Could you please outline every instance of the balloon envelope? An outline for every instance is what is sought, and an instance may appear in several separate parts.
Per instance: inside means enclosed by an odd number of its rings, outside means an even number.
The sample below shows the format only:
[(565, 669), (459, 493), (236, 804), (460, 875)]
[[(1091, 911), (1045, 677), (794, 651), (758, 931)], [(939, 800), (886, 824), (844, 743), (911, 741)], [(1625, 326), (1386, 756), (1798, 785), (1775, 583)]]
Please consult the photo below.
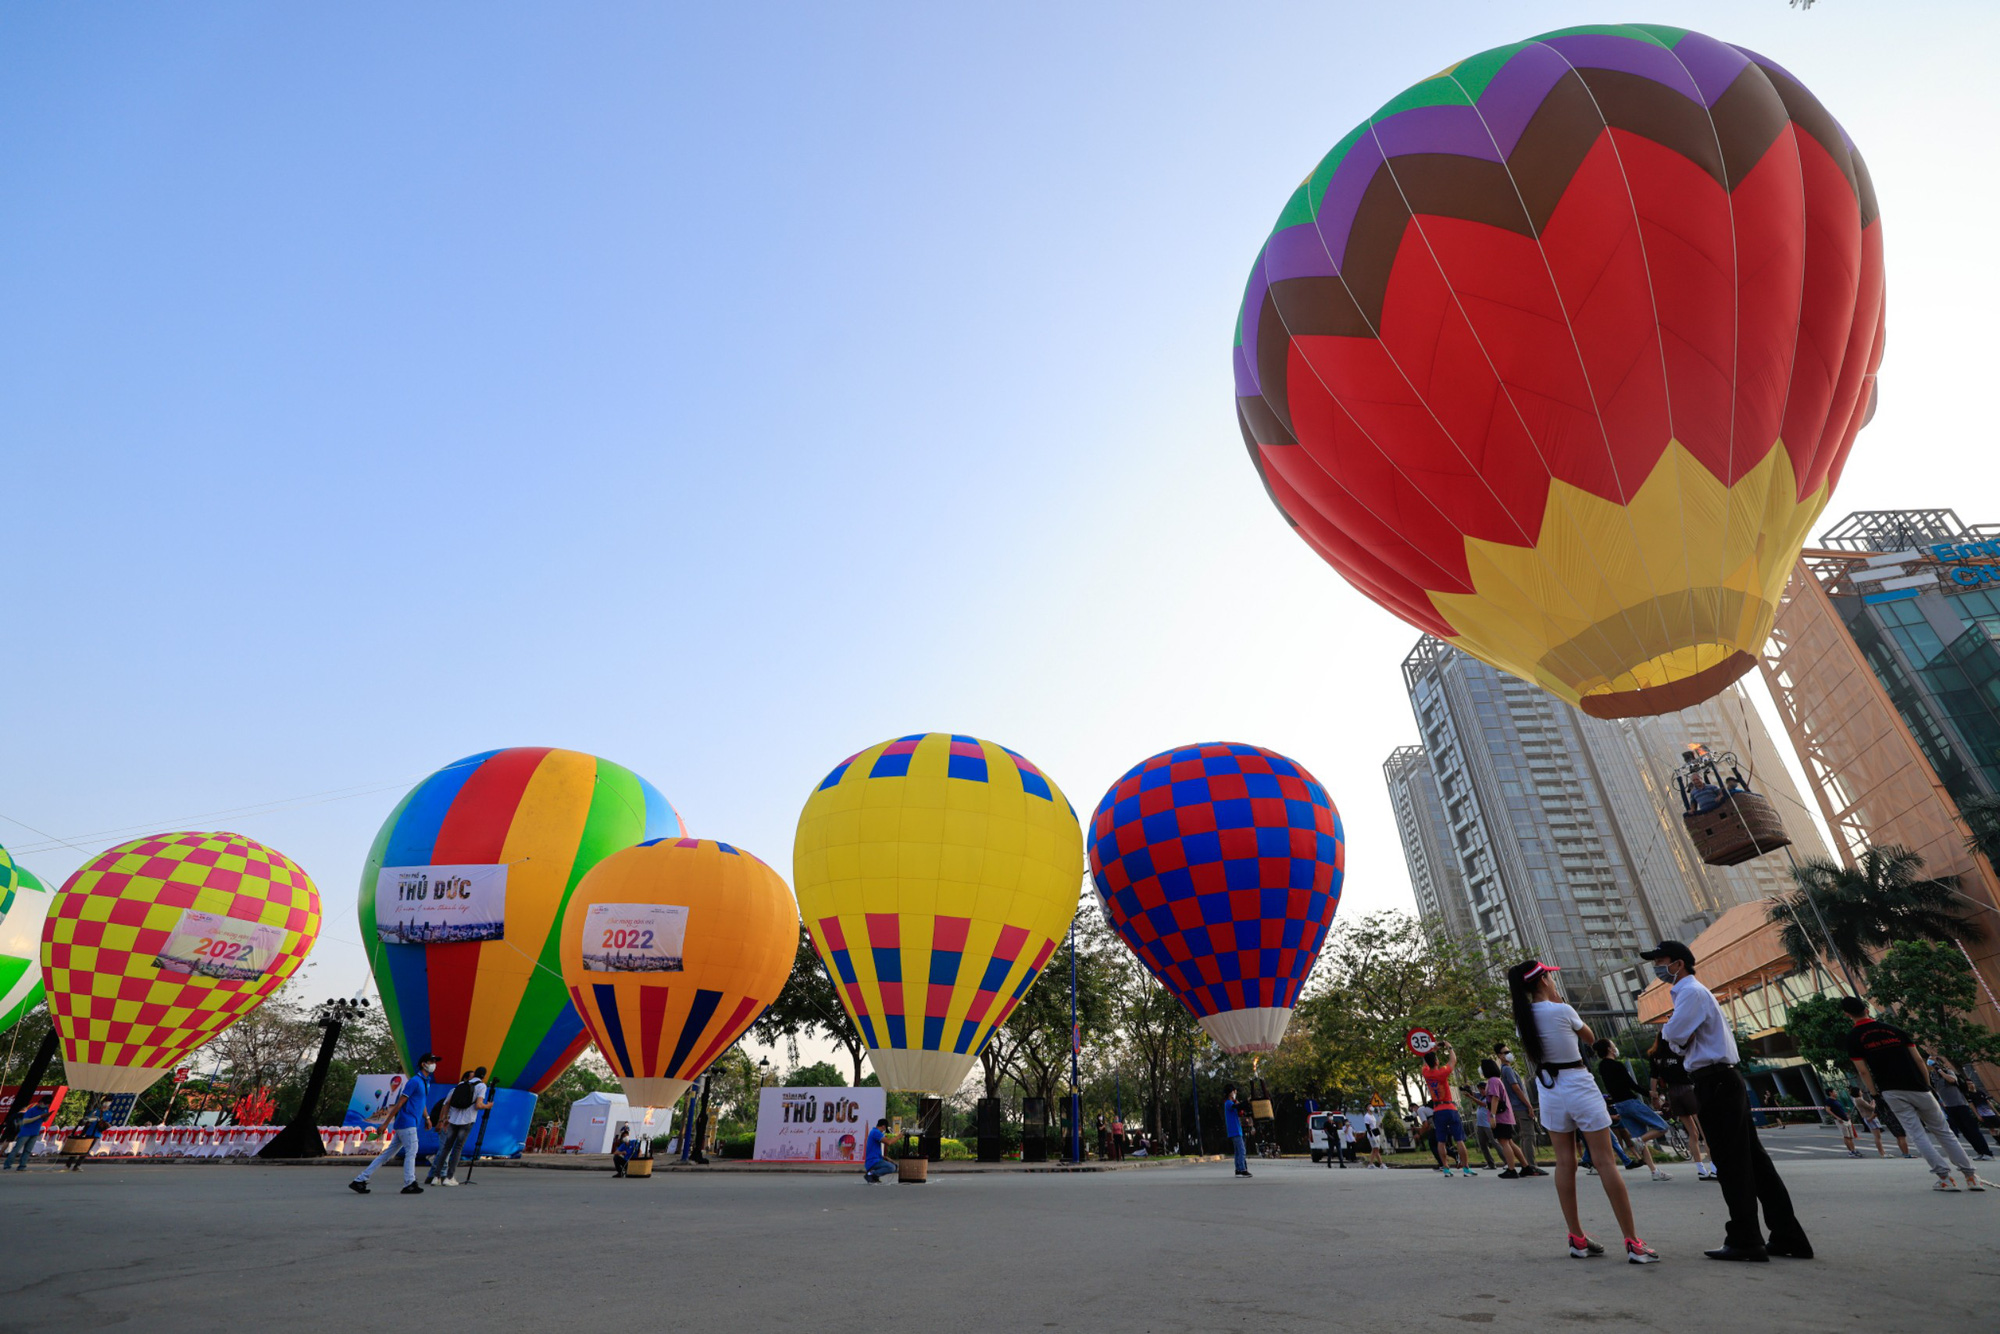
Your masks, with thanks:
[[(67, 1079), (76, 1086), (110, 1094), (142, 1092), (164, 1072), (256, 1006), (295, 972), (314, 946), (322, 919), (319, 895), (308, 875), (283, 854), (236, 833), (179, 832), (148, 836), (111, 848), (74, 873), (53, 898), (42, 934), (41, 960), (51, 1014), (61, 1038)], [(256, 943), (241, 955), (250, 976), (211, 976), (199, 970), (197, 929), (189, 913), (224, 920), (213, 939)], [(188, 967), (160, 966), (163, 957), (188, 961)]]
[(886, 1088), (947, 1094), (958, 1089), (992, 1030), (1012, 1012), (1070, 924), (1082, 875), (1081, 834), (1073, 810), (1059, 788), (1024, 758), (1001, 746), (964, 735), (914, 734), (874, 746), (835, 766), (809, 798), (801, 815), (795, 843), (795, 883), (802, 917)]
[(563, 980), (594, 1041), (634, 1106), (670, 1107), (707, 1066), (743, 1034), (786, 985), (798, 945), (798, 913), (790, 891), (778, 875), (758, 859), (729, 844), (686, 838), (652, 840), (608, 856), (583, 878), (565, 907), (560, 950)]
[[(625, 768), (589, 754), (555, 748), (517, 747), (480, 753), (447, 767), (418, 784), (393, 811), (377, 836), (362, 876), (358, 909), (361, 930), (389, 1022), (408, 1070), (427, 1051), (439, 1056), (438, 1076), (455, 1080), (462, 1071), (484, 1065), (493, 1085), (539, 1092), (564, 1071), (590, 1040), (561, 980), (557, 928), (564, 902), (582, 877), (604, 857), (646, 839), (686, 833), (679, 816), (656, 788)], [(384, 931), (377, 901), (387, 872), (390, 920), (398, 894), (469, 882), (480, 892), (469, 903), (493, 915), (457, 931), (434, 927), (435, 917), (422, 920), (432, 939), (409, 939), (415, 932)]]
[(8, 905), (0, 921), (0, 1032), (5, 1032), (40, 1003), (44, 995), (40, 957), (42, 932), (52, 895), (33, 873), (16, 863), (0, 848), (0, 876), (5, 876)]
[(1412, 624), (1604, 718), (1671, 712), (1710, 697), (1754, 664), (1799, 551), (1872, 407), (1883, 341), (1882, 237), (1869, 173), (1845, 133), (1807, 89), (1767, 59), (1683, 29), (1629, 25), (1571, 30), (1480, 53), (1408, 89), (1341, 140), (1291, 196), (1254, 266), (1240, 312), (1234, 358), (1241, 433), (1270, 496), (1300, 536), (1362, 592)]
[(1322, 786), (1297, 762), (1257, 746), (1213, 742), (1161, 752), (1131, 769), (1105, 794), (1092, 817), (1089, 847), (1091, 870), (1101, 905), (1114, 928), (1145, 966), (1231, 1054), (1275, 1049), (1337, 910), (1344, 874), (1344, 834), (1337, 810)]
[(14, 903), (19, 887), (25, 882), (40, 887), (41, 882), (24, 867), (19, 866), (6, 848), (0, 846), (0, 922), (4, 921), (6, 915)]

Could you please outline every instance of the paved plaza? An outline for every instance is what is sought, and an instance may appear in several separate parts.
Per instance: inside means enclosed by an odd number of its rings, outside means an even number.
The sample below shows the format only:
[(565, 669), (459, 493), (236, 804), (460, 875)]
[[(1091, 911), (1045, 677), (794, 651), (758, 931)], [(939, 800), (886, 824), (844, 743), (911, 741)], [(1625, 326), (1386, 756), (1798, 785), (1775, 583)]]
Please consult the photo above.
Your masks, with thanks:
[(0, 1179), (0, 1331), (91, 1330), (127, 1325), (155, 1332), (243, 1326), (349, 1330), (419, 1323), (424, 1330), (688, 1329), (1185, 1331), (1252, 1330), (1564, 1329), (1966, 1331), (2000, 1329), (2000, 1193), (1933, 1195), (1921, 1161), (1846, 1158), (1820, 1133), (1769, 1134), (1821, 1256), (1816, 1261), (1722, 1266), (1699, 1255), (1722, 1238), (1720, 1191), (1682, 1169), (1666, 1184), (1628, 1173), (1644, 1233), (1667, 1261), (1646, 1269), (1616, 1259), (1616, 1233), (1596, 1181), (1581, 1180), (1587, 1223), (1614, 1254), (1596, 1262), (1567, 1259), (1550, 1182), (1442, 1179), (1426, 1170), (1336, 1171), (1297, 1160), (1257, 1164), (1253, 1181), (1234, 1180), (1224, 1164), (1156, 1165), (1087, 1173), (940, 1173), (926, 1185), (864, 1185), (858, 1177), (694, 1168), (626, 1182), (587, 1172), (482, 1167), (475, 1184), (402, 1198), (393, 1170), (364, 1198), (348, 1192), (342, 1165), (93, 1165), (73, 1176), (45, 1168)]

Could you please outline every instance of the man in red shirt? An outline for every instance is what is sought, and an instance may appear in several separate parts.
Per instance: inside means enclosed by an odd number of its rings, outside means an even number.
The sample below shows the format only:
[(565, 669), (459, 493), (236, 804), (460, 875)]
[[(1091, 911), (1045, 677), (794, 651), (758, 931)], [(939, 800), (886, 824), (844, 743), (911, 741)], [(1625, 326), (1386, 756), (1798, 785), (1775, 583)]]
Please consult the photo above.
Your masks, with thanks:
[(1450, 1175), (1449, 1147), (1455, 1146), (1459, 1169), (1466, 1177), (1476, 1176), (1477, 1172), (1469, 1166), (1463, 1122), (1452, 1081), (1455, 1073), (1455, 1051), (1440, 1040), (1432, 1050), (1424, 1055), (1424, 1066), (1420, 1072), (1428, 1089), (1432, 1111), (1433, 1145), (1446, 1176)]

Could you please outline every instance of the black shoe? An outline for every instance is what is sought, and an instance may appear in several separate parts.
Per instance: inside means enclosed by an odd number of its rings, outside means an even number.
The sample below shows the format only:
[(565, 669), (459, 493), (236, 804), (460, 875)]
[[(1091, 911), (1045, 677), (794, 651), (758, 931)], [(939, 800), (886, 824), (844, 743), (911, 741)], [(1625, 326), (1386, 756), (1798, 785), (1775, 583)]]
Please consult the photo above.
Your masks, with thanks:
[(1240, 1170), (1234, 1174), (1239, 1177), (1248, 1178), (1252, 1176), (1252, 1173), (1247, 1170)]
[(400, 1193), (405, 1195), (418, 1194), (424, 1193), (424, 1188), (414, 1182), (403, 1187)]
[(348, 1184), (350, 1189), (359, 1194), (365, 1194), (370, 1193), (369, 1185), (365, 1182), (360, 1180), (351, 1180)]
[(1802, 1240), (1792, 1243), (1784, 1243), (1772, 1242), (1767, 1244), (1766, 1251), (1769, 1256), (1808, 1260), (1814, 1258), (1814, 1251), (1809, 1242)]
[(1522, 1174), (1517, 1170), (1511, 1167), (1497, 1174), (1497, 1179), (1504, 1180), (1511, 1180), (1520, 1179)]
[(1726, 1244), (1722, 1247), (1705, 1251), (1707, 1258), (1720, 1261), (1767, 1262), (1770, 1257), (1767, 1249), (1763, 1246), (1748, 1248)]
[(1528, 1170), (1524, 1175), (1538, 1177), (1546, 1177), (1551, 1174), (1537, 1166)]

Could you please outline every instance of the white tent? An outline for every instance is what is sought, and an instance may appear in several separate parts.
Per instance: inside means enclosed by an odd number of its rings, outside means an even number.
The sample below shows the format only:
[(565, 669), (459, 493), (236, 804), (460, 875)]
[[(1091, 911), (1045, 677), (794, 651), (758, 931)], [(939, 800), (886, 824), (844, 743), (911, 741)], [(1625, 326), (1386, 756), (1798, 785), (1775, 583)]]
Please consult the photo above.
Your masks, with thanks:
[(671, 1108), (630, 1107), (623, 1093), (599, 1091), (576, 1100), (571, 1105), (564, 1138), (564, 1147), (586, 1153), (604, 1153), (609, 1151), (620, 1125), (627, 1125), (634, 1137), (649, 1138), (667, 1133), (671, 1115)]

